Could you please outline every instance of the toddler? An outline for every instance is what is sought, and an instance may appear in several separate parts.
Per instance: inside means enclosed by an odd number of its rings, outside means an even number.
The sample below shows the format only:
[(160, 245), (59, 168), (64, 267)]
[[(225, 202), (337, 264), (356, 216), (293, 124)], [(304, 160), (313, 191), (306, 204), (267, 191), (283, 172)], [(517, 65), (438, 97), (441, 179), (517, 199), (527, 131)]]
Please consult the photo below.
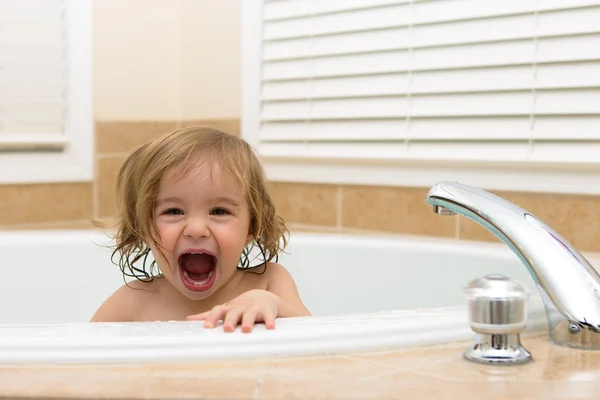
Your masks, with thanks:
[[(266, 187), (264, 172), (251, 147), (242, 139), (216, 130), (202, 127), (189, 127), (167, 134), (137, 149), (127, 158), (119, 172), (116, 184), (118, 209), (114, 256), (118, 255), (118, 264), (125, 277), (136, 278), (116, 291), (98, 308), (91, 322), (179, 320), (204, 320), (204, 328), (213, 328), (222, 320), (224, 331), (231, 332), (240, 324), (242, 332), (251, 332), (255, 323), (263, 322), (268, 330), (275, 328), (275, 318), (311, 315), (300, 298), (294, 281), (286, 269), (275, 261), (277, 253), (287, 245), (285, 223), (277, 213)], [(257, 249), (261, 256), (257, 265), (251, 265), (250, 254), (252, 249)], [(150, 252), (155, 260), (148, 267), (146, 260)]]

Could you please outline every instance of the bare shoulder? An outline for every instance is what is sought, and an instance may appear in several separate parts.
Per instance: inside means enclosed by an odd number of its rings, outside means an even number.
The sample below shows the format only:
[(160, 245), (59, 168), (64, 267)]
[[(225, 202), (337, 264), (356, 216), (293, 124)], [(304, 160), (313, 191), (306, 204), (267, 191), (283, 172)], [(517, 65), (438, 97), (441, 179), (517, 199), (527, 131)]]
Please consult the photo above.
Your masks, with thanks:
[(161, 290), (156, 280), (151, 282), (143, 282), (135, 280), (123, 285), (102, 303), (92, 318), (90, 322), (128, 322), (135, 321), (136, 317), (149, 302), (153, 294)]
[(287, 269), (282, 265), (278, 263), (274, 262), (269, 262), (266, 269), (265, 273), (267, 281), (268, 286), (277, 286), (280, 284), (295, 284), (293, 278)]
[(284, 266), (278, 263), (271, 262), (267, 264), (266, 276), (267, 282), (267, 290), (275, 294), (292, 305), (295, 309), (299, 311), (299, 315), (310, 315), (309, 311), (307, 310), (302, 301), (295, 282), (292, 276)]

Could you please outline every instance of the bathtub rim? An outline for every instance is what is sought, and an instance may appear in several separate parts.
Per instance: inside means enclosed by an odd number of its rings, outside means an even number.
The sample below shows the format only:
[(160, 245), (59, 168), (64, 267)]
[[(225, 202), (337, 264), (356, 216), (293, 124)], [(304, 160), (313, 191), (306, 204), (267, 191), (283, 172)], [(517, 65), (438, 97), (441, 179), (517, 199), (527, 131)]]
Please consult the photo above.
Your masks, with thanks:
[[(173, 363), (227, 361), (254, 358), (338, 355), (361, 352), (390, 351), (406, 348), (462, 342), (475, 338), (475, 334), (468, 325), (466, 306), (439, 309), (407, 310), (394, 310), (374, 313), (350, 314), (331, 317), (302, 317), (278, 319), (276, 330), (267, 331), (262, 324), (257, 325), (252, 334), (243, 334), (239, 327), (232, 333), (224, 333), (220, 325), (215, 329), (204, 331), (201, 322), (176, 321), (149, 323), (84, 323), (28, 325), (16, 324), (0, 325), (0, 366), (35, 364), (118, 364)], [(533, 300), (529, 302), (527, 326), (523, 334), (547, 332), (547, 321), (542, 302)], [(139, 327), (152, 328), (145, 334), (140, 334)], [(199, 336), (190, 335), (190, 329), (199, 329)], [(114, 327), (112, 336), (106, 332)], [(152, 334), (153, 325), (159, 332)]]

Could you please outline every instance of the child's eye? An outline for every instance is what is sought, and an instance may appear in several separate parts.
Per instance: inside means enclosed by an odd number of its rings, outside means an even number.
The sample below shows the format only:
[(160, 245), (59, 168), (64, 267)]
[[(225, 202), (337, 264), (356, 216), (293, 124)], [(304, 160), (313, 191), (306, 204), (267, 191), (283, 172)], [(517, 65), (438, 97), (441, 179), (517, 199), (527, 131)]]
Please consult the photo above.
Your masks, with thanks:
[(164, 211), (163, 214), (168, 215), (183, 215), (183, 211), (179, 209), (173, 208), (171, 208)]
[(216, 208), (211, 211), (211, 214), (220, 216), (230, 214), (229, 211), (223, 208)]

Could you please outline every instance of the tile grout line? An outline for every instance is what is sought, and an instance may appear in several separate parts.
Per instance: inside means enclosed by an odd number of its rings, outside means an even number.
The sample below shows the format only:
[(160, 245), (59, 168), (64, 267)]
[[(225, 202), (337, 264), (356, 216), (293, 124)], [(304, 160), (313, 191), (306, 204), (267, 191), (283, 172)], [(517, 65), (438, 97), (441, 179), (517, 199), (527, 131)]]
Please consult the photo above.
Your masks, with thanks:
[(338, 185), (337, 189), (336, 198), (337, 203), (336, 206), (337, 213), (336, 214), (336, 224), (338, 229), (341, 230), (342, 228), (342, 216), (343, 196), (343, 192), (342, 194), (343, 189), (342, 185)]
[(460, 240), (460, 226), (461, 216), (457, 214), (456, 216), (455, 231), (455, 239)]

